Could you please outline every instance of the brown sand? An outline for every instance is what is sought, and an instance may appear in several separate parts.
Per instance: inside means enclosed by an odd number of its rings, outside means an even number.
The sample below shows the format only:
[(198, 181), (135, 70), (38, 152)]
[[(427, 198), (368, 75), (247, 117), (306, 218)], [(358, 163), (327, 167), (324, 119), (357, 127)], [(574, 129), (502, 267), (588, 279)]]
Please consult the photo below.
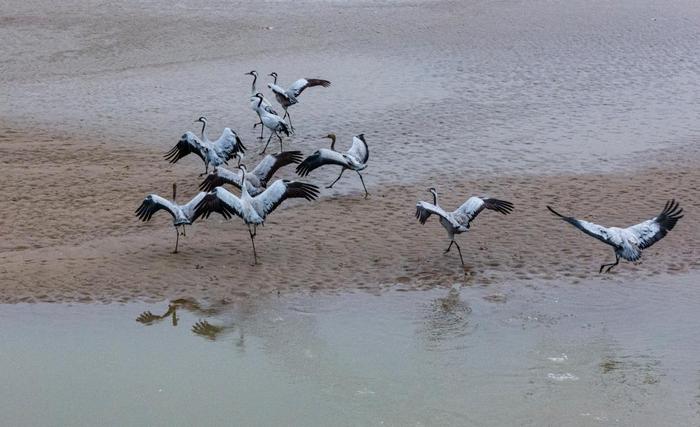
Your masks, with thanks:
[[(4, 184), (0, 212), (0, 301), (106, 301), (242, 295), (285, 289), (375, 289), (398, 283), (419, 287), (465, 280), (476, 283), (515, 279), (581, 278), (596, 274), (600, 263), (612, 261), (612, 250), (549, 216), (544, 204), (609, 225), (628, 225), (656, 214), (667, 198), (677, 197), (688, 213), (671, 235), (645, 252), (642, 265), (621, 264), (609, 280), (698, 269), (698, 237), (700, 109), (699, 11), (693, 2), (533, 2), (525, 5), (515, 1), (486, 6), (478, 2), (292, 3), (237, 4), (209, 2), (188, 6), (159, 2), (115, 5), (84, 1), (52, 6), (50, 15), (41, 2), (11, 1), (0, 22), (7, 50), (0, 77), (8, 102), (0, 104), (0, 159)], [(213, 136), (222, 126), (236, 126), (251, 149), (250, 164), (257, 162), (253, 114), (247, 106), (250, 79), (242, 74), (254, 68), (264, 75), (275, 69), (285, 84), (298, 77), (323, 77), (334, 82), (330, 89), (310, 89), (292, 112), (298, 132), (286, 145), (308, 154), (325, 142), (317, 137), (334, 130), (345, 144), (353, 133), (365, 132), (370, 146), (370, 165), (365, 175), (373, 197), (363, 201), (358, 177), (348, 174), (316, 204), (290, 203), (272, 215), (256, 240), (262, 264), (252, 268), (250, 243), (243, 223), (215, 218), (190, 226), (177, 255), (170, 254), (175, 235), (166, 213), (143, 225), (132, 215), (142, 198), (152, 191), (168, 196), (173, 181), (179, 182), (179, 202), (195, 195), (201, 163), (192, 157), (170, 166), (161, 157), (201, 113), (209, 116)], [(472, 232), (459, 238), (471, 273), (464, 280), (456, 253), (441, 254), (448, 242), (437, 220), (421, 227), (413, 217), (415, 201), (430, 198), (425, 188), (435, 185), (442, 192), (441, 204), (452, 209), (473, 193), (513, 200), (517, 211), (508, 218), (489, 212), (478, 219)], [(329, 184), (338, 170), (328, 169), (312, 174), (308, 181)], [(293, 177), (291, 168), (279, 177)]]

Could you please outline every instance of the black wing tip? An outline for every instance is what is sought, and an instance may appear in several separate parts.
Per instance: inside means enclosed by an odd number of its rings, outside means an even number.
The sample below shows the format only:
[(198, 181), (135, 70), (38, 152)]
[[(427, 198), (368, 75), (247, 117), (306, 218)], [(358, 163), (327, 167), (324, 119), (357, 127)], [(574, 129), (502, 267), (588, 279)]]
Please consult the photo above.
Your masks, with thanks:
[(674, 199), (669, 199), (666, 203), (663, 210), (657, 218), (657, 222), (666, 230), (672, 230), (675, 226), (678, 220), (682, 219), (683, 208), (680, 208), (680, 204)]

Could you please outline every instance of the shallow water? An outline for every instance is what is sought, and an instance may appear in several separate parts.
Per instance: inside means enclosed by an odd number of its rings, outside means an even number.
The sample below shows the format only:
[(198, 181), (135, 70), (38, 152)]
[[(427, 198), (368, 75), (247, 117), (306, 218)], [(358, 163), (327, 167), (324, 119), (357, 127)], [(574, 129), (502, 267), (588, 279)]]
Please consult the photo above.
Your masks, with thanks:
[(378, 296), (367, 293), (272, 294), (234, 303), (220, 302), (209, 304), (186, 300), (173, 301), (175, 316), (158, 317), (168, 311), (168, 304), (84, 305), (25, 304), (1, 306), (0, 397), (5, 425), (381, 425), (686, 425), (700, 423), (700, 316), (696, 313), (700, 294), (694, 276), (682, 275), (618, 285), (592, 279), (579, 284), (516, 284), (403, 292), (399, 286)]

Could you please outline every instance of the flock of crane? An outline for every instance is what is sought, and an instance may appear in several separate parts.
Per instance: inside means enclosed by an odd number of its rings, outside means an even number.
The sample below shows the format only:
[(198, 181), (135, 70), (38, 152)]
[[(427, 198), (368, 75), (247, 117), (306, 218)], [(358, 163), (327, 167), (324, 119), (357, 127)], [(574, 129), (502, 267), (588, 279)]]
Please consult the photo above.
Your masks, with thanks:
[[(313, 184), (282, 179), (269, 183), (275, 172), (286, 165), (297, 164), (296, 173), (303, 178), (314, 170), (325, 165), (336, 165), (341, 167), (340, 175), (326, 188), (331, 188), (342, 176), (346, 169), (357, 173), (363, 186), (366, 199), (369, 195), (361, 173), (368, 165), (369, 150), (363, 134), (354, 135), (350, 149), (345, 152), (335, 151), (336, 135), (330, 132), (326, 137), (331, 140), (330, 150), (322, 147), (304, 159), (301, 151), (283, 151), (283, 140), (281, 134), (288, 136), (294, 132), (288, 108), (299, 103), (298, 98), (306, 88), (318, 86), (327, 87), (332, 83), (321, 79), (298, 79), (287, 90), (277, 84), (278, 75), (273, 72), (268, 75), (275, 80), (267, 85), (285, 112), (281, 117), (256, 86), (258, 75), (255, 70), (245, 74), (253, 77), (249, 103), (260, 120), (253, 127), (262, 126), (259, 139), (263, 140), (265, 127), (271, 132), (261, 154), (265, 153), (274, 135), (280, 143), (280, 153), (266, 155), (250, 173), (242, 162), (246, 148), (236, 132), (227, 127), (216, 141), (210, 140), (206, 132), (207, 119), (201, 116), (195, 123), (201, 123), (200, 137), (189, 131), (182, 135), (179, 141), (164, 157), (172, 163), (192, 153), (200, 157), (204, 163), (206, 177), (199, 187), (201, 191), (185, 205), (176, 204), (176, 184), (173, 184), (173, 201), (154, 194), (149, 194), (135, 212), (142, 221), (148, 221), (156, 211), (165, 210), (172, 215), (176, 233), (175, 254), (178, 250), (179, 236), (185, 234), (185, 226), (193, 223), (200, 217), (207, 218), (215, 212), (227, 219), (239, 216), (247, 226), (253, 249), (253, 264), (257, 264), (255, 241), (258, 225), (262, 225), (269, 214), (287, 198), (299, 198), (313, 202), (319, 195), (319, 188)], [(553, 214), (591, 236), (613, 247), (616, 262), (601, 265), (599, 272), (608, 272), (619, 263), (620, 259), (635, 261), (641, 257), (641, 251), (665, 236), (682, 216), (683, 210), (675, 200), (669, 200), (659, 215), (638, 224), (626, 228), (606, 227), (560, 214), (550, 207), (546, 206)], [(463, 268), (464, 261), (459, 244), (455, 240), (455, 235), (469, 231), (471, 223), (482, 210), (489, 209), (505, 215), (513, 212), (514, 204), (500, 199), (473, 196), (452, 212), (445, 211), (438, 205), (438, 195), (435, 188), (429, 188), (433, 198), (432, 203), (419, 201), (416, 206), (416, 217), (423, 225), (433, 213), (437, 215), (441, 224), (447, 232), (450, 243), (444, 253), (448, 253), (453, 245), (457, 248)], [(238, 171), (229, 170), (222, 166), (235, 157)], [(224, 188), (227, 183), (241, 190), (239, 197)]]

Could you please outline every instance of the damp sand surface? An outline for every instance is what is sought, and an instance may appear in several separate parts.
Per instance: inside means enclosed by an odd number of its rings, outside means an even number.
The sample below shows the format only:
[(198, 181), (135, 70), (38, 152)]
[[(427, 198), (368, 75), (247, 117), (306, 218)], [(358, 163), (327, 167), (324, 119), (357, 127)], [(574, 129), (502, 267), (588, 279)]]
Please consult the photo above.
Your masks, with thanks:
[(700, 297), (696, 276), (675, 274), (613, 285), (596, 279), (573, 285), (567, 282), (532, 282), (413, 291), (397, 286), (377, 296), (369, 293), (285, 292), (234, 300), (204, 301), (181, 299), (155, 304), (20, 304), (0, 307), (2, 364), (0, 395), (8, 425), (94, 425), (97, 419), (102, 425), (328, 425), (413, 425), (460, 426), (467, 425), (676, 426), (700, 423), (700, 338), (695, 303)]
[[(461, 237), (469, 281), (484, 283), (510, 279), (588, 278), (613, 256), (610, 249), (553, 219), (544, 205), (608, 225), (627, 226), (656, 215), (667, 199), (677, 198), (687, 213), (671, 235), (645, 252), (642, 265), (623, 264), (610, 280), (616, 284), (635, 277), (695, 270), (699, 262), (698, 237), (700, 110), (699, 10), (693, 2), (497, 2), (267, 2), (128, 2), (117, 5), (80, 0), (47, 7), (42, 2), (9, 0), (0, 28), (7, 54), (0, 75), (5, 103), (0, 103), (0, 156), (4, 203), (0, 204), (0, 277), (2, 302), (157, 301), (182, 297), (234, 297), (281, 289), (376, 289), (401, 283), (424, 287), (464, 281), (456, 254), (441, 255), (448, 242), (437, 220), (421, 227), (413, 217), (416, 200), (429, 200), (428, 186), (438, 187), (443, 207), (453, 210), (472, 194), (512, 200), (517, 210), (507, 218), (489, 211), (478, 218), (470, 234)], [(251, 168), (260, 158), (249, 102), (251, 68), (259, 71), (258, 88), (267, 93), (268, 72), (277, 71), (284, 85), (299, 77), (329, 78), (331, 88), (310, 88), (291, 110), (297, 131), (284, 145), (308, 155), (328, 142), (320, 137), (332, 131), (339, 135), (338, 147), (345, 150), (354, 134), (365, 133), (370, 149), (369, 166), (363, 173), (372, 196), (364, 201), (358, 176), (350, 172), (315, 203), (288, 202), (271, 215), (257, 237), (261, 264), (253, 269), (248, 231), (238, 219), (225, 223), (219, 216), (194, 224), (180, 242), (181, 254), (171, 254), (175, 238), (169, 215), (162, 213), (142, 225), (133, 212), (147, 193), (169, 196), (176, 181), (180, 203), (196, 195), (203, 164), (192, 155), (171, 166), (162, 157), (199, 116), (207, 115), (213, 137), (225, 126), (236, 128), (249, 148), (245, 161)], [(324, 167), (305, 179), (322, 187), (333, 181), (339, 170)], [(295, 178), (292, 167), (278, 173), (279, 178)]]

